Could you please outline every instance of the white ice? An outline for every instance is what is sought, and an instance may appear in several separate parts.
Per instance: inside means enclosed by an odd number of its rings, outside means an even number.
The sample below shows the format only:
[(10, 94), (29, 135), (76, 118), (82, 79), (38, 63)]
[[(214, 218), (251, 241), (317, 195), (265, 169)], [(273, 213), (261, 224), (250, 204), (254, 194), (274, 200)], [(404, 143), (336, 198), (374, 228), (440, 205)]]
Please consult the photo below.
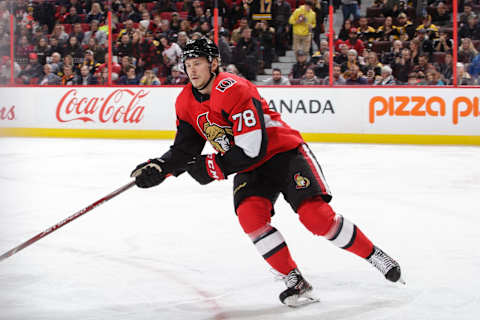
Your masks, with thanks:
[[(287, 308), (279, 302), (278, 295), (285, 285), (277, 281), (240, 227), (233, 212), (231, 179), (201, 187), (187, 175), (168, 179), (158, 187), (146, 190), (131, 189), (0, 263), (0, 320), (44, 320), (246, 319), (353, 319), (357, 320), (386, 319), (476, 319), (480, 313), (480, 255), (477, 247), (480, 242), (480, 149), (474, 147), (328, 144), (310, 144), (321, 164), (334, 196), (332, 204), (335, 210), (357, 224), (376, 244), (398, 260), (403, 268), (406, 286), (389, 283), (368, 263), (350, 253), (332, 246), (328, 241), (310, 234), (300, 223), (283, 199), (279, 199), (273, 223), (283, 234), (300, 269), (312, 284), (321, 302), (299, 309)], [(0, 255), (130, 181), (129, 172), (140, 162), (163, 153), (172, 141), (156, 141), (1, 138), (0, 146)]]

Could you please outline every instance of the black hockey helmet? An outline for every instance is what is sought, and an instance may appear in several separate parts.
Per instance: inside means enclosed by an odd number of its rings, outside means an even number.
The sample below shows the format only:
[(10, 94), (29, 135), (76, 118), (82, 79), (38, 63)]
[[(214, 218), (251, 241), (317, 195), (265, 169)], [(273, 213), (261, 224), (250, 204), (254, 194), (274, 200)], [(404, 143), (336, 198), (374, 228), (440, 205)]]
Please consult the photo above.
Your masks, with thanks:
[(214, 58), (220, 59), (219, 49), (214, 42), (210, 40), (203, 36), (202, 38), (194, 40), (189, 40), (186, 45), (183, 52), (182, 60), (184, 64), (186, 60), (190, 58), (206, 57), (211, 64)]

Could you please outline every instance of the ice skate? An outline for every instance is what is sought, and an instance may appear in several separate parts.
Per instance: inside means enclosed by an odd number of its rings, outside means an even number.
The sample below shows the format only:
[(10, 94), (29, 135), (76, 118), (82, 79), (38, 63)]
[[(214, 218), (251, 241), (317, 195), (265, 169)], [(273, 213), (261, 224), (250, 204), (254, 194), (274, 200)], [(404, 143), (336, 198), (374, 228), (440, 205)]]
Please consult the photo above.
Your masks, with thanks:
[(285, 290), (279, 295), (280, 301), (290, 307), (297, 307), (305, 305), (316, 302), (319, 302), (319, 299), (312, 297), (311, 293), (313, 288), (303, 277), (300, 272), (296, 268), (283, 278), (288, 289)]
[(406, 284), (402, 277), (401, 272), (400, 266), (399, 266), (398, 262), (393, 259), (380, 249), (374, 245), (374, 250), (370, 256), (365, 259), (376, 268), (384, 275), (387, 280), (394, 282), (398, 282), (404, 284)]

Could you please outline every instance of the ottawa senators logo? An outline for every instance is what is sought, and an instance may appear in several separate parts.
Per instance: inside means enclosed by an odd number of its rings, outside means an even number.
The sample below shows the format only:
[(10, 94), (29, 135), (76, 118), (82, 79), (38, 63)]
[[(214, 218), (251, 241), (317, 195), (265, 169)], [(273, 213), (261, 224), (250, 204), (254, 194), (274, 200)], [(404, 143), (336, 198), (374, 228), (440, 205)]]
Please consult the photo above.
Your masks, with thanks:
[(197, 117), (197, 124), (200, 129), (204, 134), (205, 137), (218, 152), (223, 153), (227, 152), (231, 148), (233, 140), (233, 132), (232, 128), (228, 127), (223, 127), (209, 121), (208, 112), (202, 114)]
[(226, 78), (222, 80), (221, 80), (216, 87), (216, 91), (217, 90), (223, 93), (224, 92), (229, 88), (233, 86), (237, 81), (231, 78)]
[(296, 189), (303, 189), (308, 188), (310, 184), (310, 180), (308, 178), (301, 176), (301, 174), (300, 173), (296, 173), (294, 176), (294, 180), (296, 184)]

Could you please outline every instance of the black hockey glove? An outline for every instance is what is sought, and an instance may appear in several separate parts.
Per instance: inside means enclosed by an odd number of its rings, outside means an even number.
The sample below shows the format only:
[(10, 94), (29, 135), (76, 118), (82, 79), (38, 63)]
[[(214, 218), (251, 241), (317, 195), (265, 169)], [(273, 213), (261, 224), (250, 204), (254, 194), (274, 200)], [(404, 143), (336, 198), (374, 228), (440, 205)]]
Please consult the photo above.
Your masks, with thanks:
[(222, 180), (226, 178), (220, 166), (216, 160), (216, 154), (210, 154), (206, 155), (202, 155), (197, 158), (189, 164), (187, 170), (190, 175), (201, 184), (205, 185), (215, 180)]
[(138, 187), (143, 188), (149, 188), (157, 185), (164, 181), (167, 175), (167, 174), (163, 168), (165, 161), (160, 158), (155, 158), (157, 159), (152, 159), (139, 165), (132, 171), (131, 176), (135, 178), (135, 182)]

